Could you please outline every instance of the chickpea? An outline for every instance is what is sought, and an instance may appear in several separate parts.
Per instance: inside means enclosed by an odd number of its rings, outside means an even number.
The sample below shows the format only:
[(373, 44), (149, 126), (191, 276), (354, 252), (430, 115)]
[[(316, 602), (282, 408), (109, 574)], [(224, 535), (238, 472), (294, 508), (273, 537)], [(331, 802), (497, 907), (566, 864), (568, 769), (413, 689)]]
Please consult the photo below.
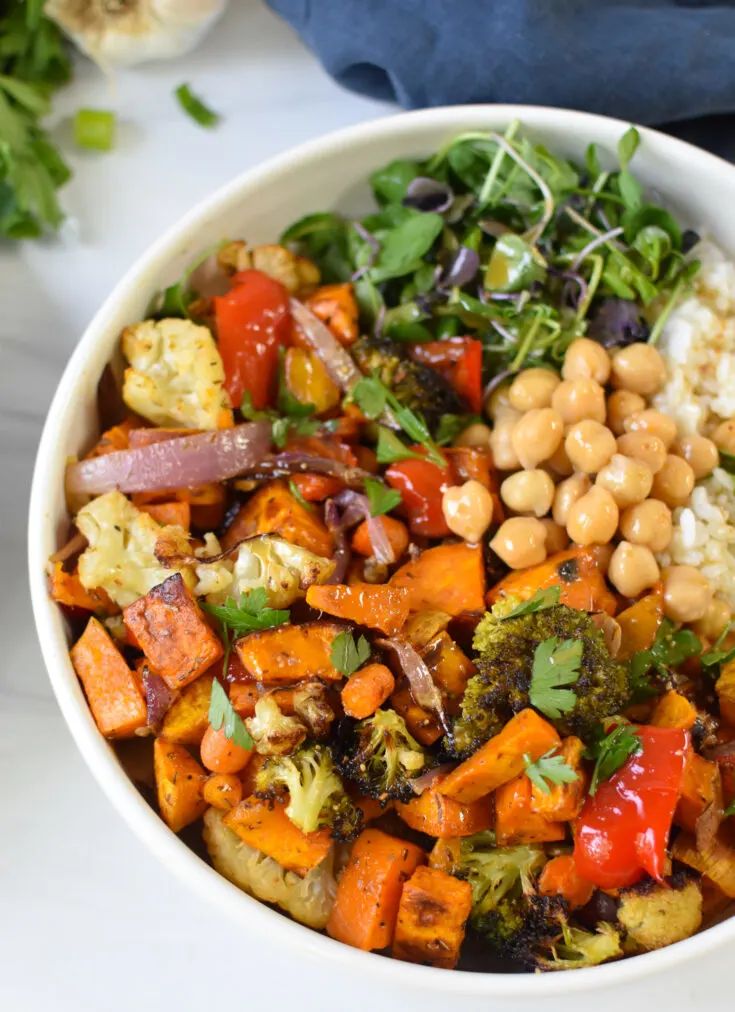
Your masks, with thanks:
[(520, 462), (512, 444), (512, 434), (517, 422), (514, 412), (513, 416), (500, 418), (496, 421), (490, 437), (490, 448), (495, 466), (501, 470), (514, 470), (520, 467)]
[(630, 598), (638, 597), (643, 591), (653, 586), (660, 577), (659, 567), (651, 550), (647, 546), (633, 544), (622, 540), (616, 547), (611, 558), (608, 573), (608, 578), (615, 588), (624, 596)]
[(486, 448), (490, 446), (491, 433), (491, 429), (483, 423), (478, 422), (470, 425), (466, 428), (454, 439), (453, 444), (456, 447), (469, 447)]
[(712, 435), (713, 440), (719, 450), (728, 454), (735, 455), (735, 418), (721, 422), (714, 431)]
[(565, 528), (549, 518), (545, 518), (541, 521), (546, 530), (546, 548), (549, 555), (565, 550), (569, 544), (569, 539)]
[(649, 495), (654, 479), (650, 469), (640, 461), (617, 453), (612, 456), (608, 464), (597, 473), (596, 484), (610, 492), (617, 506), (622, 509), (635, 503), (641, 502)]
[(571, 475), (575, 471), (566, 452), (563, 441), (558, 448), (545, 463), (556, 475), (565, 478)]
[(616, 351), (612, 358), (611, 378), (613, 387), (628, 390), (648, 397), (660, 390), (666, 380), (666, 368), (663, 358), (654, 346), (646, 343), (633, 343)]
[(572, 425), (587, 418), (600, 422), (604, 422), (606, 413), (604, 393), (603, 387), (593, 379), (589, 378), (563, 380), (555, 389), (552, 396), (552, 406), (560, 415), (565, 425)]
[(659, 437), (668, 451), (676, 438), (677, 428), (674, 419), (653, 409), (646, 409), (628, 416), (624, 421), (624, 428), (627, 433), (642, 432)]
[(575, 470), (593, 474), (598, 472), (610, 459), (616, 450), (616, 441), (614, 436), (608, 428), (599, 422), (587, 419), (577, 423), (568, 430), (564, 444), (567, 455)]
[(682, 457), (692, 468), (696, 481), (710, 474), (719, 463), (719, 455), (716, 444), (712, 440), (700, 435), (695, 434), (682, 437), (673, 448), (673, 452)]
[(609, 378), (611, 369), (611, 362), (608, 353), (604, 347), (595, 341), (585, 338), (579, 338), (571, 343), (567, 349), (562, 368), (562, 377), (566, 380), (590, 378), (602, 385), (606, 384)]
[(550, 408), (533, 409), (525, 413), (515, 425), (511, 434), (511, 445), (523, 468), (535, 468), (537, 464), (547, 459), (558, 449), (563, 437), (563, 422), (557, 411)]
[(672, 535), (672, 518), (671, 511), (666, 504), (656, 499), (647, 499), (639, 503), (631, 505), (623, 511), (620, 521), (620, 531), (623, 537), (629, 542), (646, 546), (654, 552), (664, 551), (669, 545)]
[(671, 507), (682, 506), (686, 504), (693, 489), (695, 480), (694, 472), (692, 468), (683, 458), (670, 454), (666, 458), (663, 466), (654, 477), (651, 493), (652, 497), (661, 500)]
[(640, 431), (634, 431), (618, 437), (617, 444), (618, 452), (624, 455), (640, 461), (648, 467), (652, 474), (656, 474), (664, 464), (667, 454), (667, 448), (659, 436)]
[(552, 515), (555, 522), (562, 526), (566, 526), (570, 508), (578, 499), (587, 494), (592, 486), (589, 477), (585, 474), (577, 473), (559, 483), (556, 489), (553, 502)]
[(500, 489), (500, 494), (503, 501), (514, 513), (533, 515), (540, 518), (549, 512), (554, 496), (554, 482), (545, 471), (536, 469), (515, 472), (504, 480)]
[(708, 582), (698, 569), (688, 565), (667, 566), (662, 573), (664, 596), (664, 610), (667, 617), (676, 622), (693, 622), (703, 618), (707, 612), (713, 593)]
[(731, 610), (728, 604), (719, 598), (713, 596), (703, 617), (695, 622), (693, 628), (697, 635), (714, 642), (722, 632), (731, 619)]
[(515, 517), (507, 520), (501, 525), (490, 543), (492, 549), (511, 569), (520, 569), (539, 564), (546, 558), (546, 529), (540, 520), (533, 518)]
[(530, 368), (523, 371), (513, 380), (508, 393), (508, 399), (510, 406), (519, 411), (524, 412), (537, 408), (545, 408), (550, 406), (553, 392), (560, 382), (559, 376), (553, 371), (543, 368)]
[(571, 540), (580, 545), (605, 544), (611, 540), (617, 528), (619, 516), (618, 508), (610, 492), (596, 484), (589, 491), (574, 502), (570, 507), (566, 527)]
[(502, 417), (509, 413), (516, 414), (515, 410), (510, 406), (509, 397), (510, 383), (504, 383), (493, 389), (486, 399), (485, 406), (485, 412), (491, 420), (497, 421)]
[(621, 435), (624, 431), (624, 420), (630, 415), (644, 410), (646, 406), (645, 400), (638, 394), (628, 390), (616, 390), (608, 398), (606, 419), (608, 427), (617, 435)]
[(471, 479), (458, 486), (451, 486), (442, 493), (442, 509), (447, 526), (456, 535), (473, 544), (478, 543), (490, 525), (493, 512), (493, 499), (487, 488), (478, 481)]

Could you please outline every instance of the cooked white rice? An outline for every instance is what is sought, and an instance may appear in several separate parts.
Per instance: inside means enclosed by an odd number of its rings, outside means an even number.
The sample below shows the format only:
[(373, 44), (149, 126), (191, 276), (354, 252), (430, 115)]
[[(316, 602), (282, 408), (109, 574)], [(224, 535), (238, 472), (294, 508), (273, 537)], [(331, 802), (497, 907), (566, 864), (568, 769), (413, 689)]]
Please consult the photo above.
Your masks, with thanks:
[[(723, 420), (735, 417), (735, 265), (712, 242), (702, 241), (693, 253), (702, 263), (693, 294), (684, 300), (671, 315), (662, 333), (659, 348), (667, 362), (669, 377), (665, 388), (655, 399), (655, 406), (676, 418), (680, 434), (699, 433), (707, 435)], [(698, 567), (710, 581), (717, 594), (735, 608), (735, 485), (733, 476), (719, 468), (708, 478), (696, 485), (689, 506), (674, 510), (674, 532), (670, 547), (658, 557), (662, 564), (688, 564)]]

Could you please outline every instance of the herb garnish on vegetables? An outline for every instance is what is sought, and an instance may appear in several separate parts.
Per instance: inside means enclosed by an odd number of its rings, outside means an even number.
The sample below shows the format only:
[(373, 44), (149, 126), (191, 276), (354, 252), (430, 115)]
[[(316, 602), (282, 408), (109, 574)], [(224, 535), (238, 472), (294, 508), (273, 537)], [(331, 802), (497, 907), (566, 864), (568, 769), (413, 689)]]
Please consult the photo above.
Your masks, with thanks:
[(363, 666), (370, 656), (371, 650), (370, 645), (365, 637), (361, 634), (357, 640), (348, 629), (336, 635), (331, 648), (331, 661), (335, 668), (343, 674), (349, 676)]
[(558, 719), (563, 714), (572, 710), (576, 702), (575, 692), (567, 687), (576, 683), (579, 677), (583, 650), (582, 642), (569, 639), (560, 642), (557, 637), (551, 637), (538, 644), (535, 650), (531, 680), (529, 690), (529, 700), (534, 707), (552, 719)]
[(588, 793), (594, 797), (601, 782), (608, 779), (633, 755), (641, 748), (641, 740), (629, 724), (620, 724), (607, 734), (603, 735), (585, 751), (586, 758), (595, 759), (595, 764)]
[(212, 683), (208, 719), (210, 724), (214, 730), (223, 729), (225, 736), (236, 745), (247, 750), (253, 750), (254, 743), (242, 720), (235, 710), (220, 682), (215, 678)]
[(547, 794), (551, 792), (550, 784), (556, 785), (578, 781), (578, 774), (569, 766), (561, 755), (555, 753), (556, 745), (534, 762), (530, 755), (524, 754), (525, 772), (534, 785), (543, 793)]

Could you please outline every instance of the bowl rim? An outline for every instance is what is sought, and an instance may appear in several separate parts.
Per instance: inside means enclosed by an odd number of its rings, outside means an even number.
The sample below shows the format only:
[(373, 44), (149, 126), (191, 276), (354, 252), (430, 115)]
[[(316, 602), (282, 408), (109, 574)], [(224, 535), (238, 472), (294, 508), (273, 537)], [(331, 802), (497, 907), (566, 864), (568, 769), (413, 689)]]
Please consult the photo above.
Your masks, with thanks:
[[(77, 391), (90, 381), (84, 365), (109, 332), (109, 322), (148, 275), (166, 264), (212, 215), (243, 191), (255, 190), (294, 164), (319, 157), (327, 159), (349, 144), (382, 139), (425, 126), (459, 130), (465, 121), (487, 119), (489, 124), (518, 119), (532, 129), (560, 127), (560, 120), (589, 138), (622, 135), (630, 123), (610, 117), (553, 107), (504, 104), (478, 104), (442, 107), (390, 114), (342, 128), (292, 147), (244, 171), (205, 197), (153, 242), (118, 281), (91, 320), (69, 358), (49, 408), (36, 455), (29, 507), (28, 559), (32, 609), (45, 666), (64, 719), (92, 775), (132, 831), (164, 865), (206, 899), (214, 899), (226, 915), (249, 931), (260, 928), (307, 957), (342, 972), (351, 962), (354, 970), (380, 975), (381, 983), (418, 991), (428, 989), (458, 996), (533, 998), (576, 994), (637, 980), (719, 948), (735, 938), (735, 916), (668, 947), (596, 967), (551, 974), (509, 974), (443, 970), (403, 962), (356, 950), (302, 925), (248, 895), (220, 875), (172, 833), (129, 780), (108, 742), (99, 733), (68, 661), (68, 644), (58, 630), (57, 608), (47, 594), (45, 540), (37, 534), (52, 522), (47, 507), (55, 478), (56, 442)], [(647, 127), (638, 127), (644, 142), (649, 141), (673, 161), (706, 173), (726, 176), (731, 186), (735, 183), (735, 165), (686, 142)]]

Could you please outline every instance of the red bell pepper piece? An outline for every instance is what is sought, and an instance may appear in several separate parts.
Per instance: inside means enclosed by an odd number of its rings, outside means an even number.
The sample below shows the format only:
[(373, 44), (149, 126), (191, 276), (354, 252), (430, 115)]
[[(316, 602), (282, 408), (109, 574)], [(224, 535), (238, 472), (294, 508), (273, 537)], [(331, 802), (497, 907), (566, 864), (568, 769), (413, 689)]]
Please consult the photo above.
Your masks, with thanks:
[(245, 391), (250, 393), (255, 409), (263, 409), (272, 403), (276, 392), (279, 346), (288, 343), (292, 328), (288, 292), (282, 284), (261, 271), (247, 270), (233, 275), (231, 291), (213, 299), (219, 348), (225, 371), (225, 387), (230, 397), (233, 408), (239, 408)]
[[(403, 507), (413, 533), (435, 538), (446, 537), (451, 533), (445, 521), (442, 509), (443, 490), (453, 484), (449, 468), (442, 468), (428, 460), (415, 458), (411, 458), (390, 465), (384, 476), (387, 483), (401, 493)], [(416, 452), (423, 452), (422, 446), (411, 447)]]
[(575, 825), (574, 861), (580, 875), (604, 889), (621, 888), (634, 884), (646, 873), (659, 881), (663, 876), (667, 842), (677, 801), (681, 793), (685, 764), (689, 747), (689, 732), (678, 729), (641, 726), (636, 729), (642, 745), (641, 751), (632, 757), (606, 781), (600, 784), (595, 795), (587, 799)]
[(480, 413), (482, 408), (482, 342), (468, 337), (451, 337), (444, 340), (416, 345), (412, 348), (411, 354), (414, 360), (434, 368), (443, 375), (467, 404), (471, 412)]

